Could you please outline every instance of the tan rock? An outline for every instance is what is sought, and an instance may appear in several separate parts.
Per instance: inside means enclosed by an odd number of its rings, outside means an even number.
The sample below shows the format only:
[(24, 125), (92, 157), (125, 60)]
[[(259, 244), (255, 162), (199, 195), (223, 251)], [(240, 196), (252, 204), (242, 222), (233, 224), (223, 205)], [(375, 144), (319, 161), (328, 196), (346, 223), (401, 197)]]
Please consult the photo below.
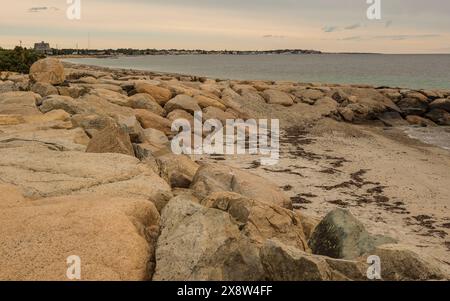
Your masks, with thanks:
[(139, 93), (129, 97), (128, 102), (128, 106), (134, 109), (143, 109), (148, 110), (156, 114), (161, 116), (165, 116), (166, 112), (165, 111), (153, 98), (153, 97), (148, 94), (143, 93)]
[(233, 222), (228, 213), (205, 207), (190, 201), (182, 196), (178, 196), (171, 200), (164, 209), (161, 216), (161, 234), (158, 240), (156, 252), (156, 269), (153, 280), (158, 281), (166, 280), (194, 281), (217, 280), (221, 281), (240, 280), (263, 280), (263, 273), (259, 258), (259, 250), (241, 236), (237, 224)]
[(228, 112), (224, 112), (224, 111), (216, 107), (208, 107), (203, 110), (203, 118), (205, 121), (211, 119), (216, 119), (221, 121), (224, 126), (226, 124), (226, 120), (230, 120), (228, 119), (234, 120), (236, 116)]
[(159, 214), (151, 202), (138, 199), (123, 199), (100, 196), (66, 197), (39, 200), (35, 201), (24, 200), (18, 192), (8, 192), (5, 200), (5, 189), (0, 188), (2, 196), (0, 200), (0, 280), (68, 280), (66, 273), (68, 267), (67, 260), (69, 256), (76, 255), (81, 259), (81, 280), (150, 280), (154, 269), (154, 250), (159, 228)]
[(293, 247), (284, 244), (277, 240), (268, 240), (261, 250), (261, 261), (264, 267), (266, 279), (270, 281), (328, 281), (363, 280), (367, 269), (365, 265), (359, 262), (355, 261), (334, 260), (326, 257), (309, 254)]
[(204, 164), (199, 169), (193, 180), (191, 187), (198, 195), (202, 199), (214, 192), (235, 192), (247, 197), (261, 202), (286, 208), (292, 209), (292, 204), (290, 200), (276, 185), (265, 179), (251, 173), (223, 165), (215, 164)]
[(153, 97), (158, 103), (158, 104), (163, 105), (167, 102), (172, 98), (172, 93), (170, 90), (144, 82), (138, 82), (135, 84), (135, 88), (138, 93), (146, 93)]
[(169, 101), (165, 104), (164, 109), (169, 113), (175, 110), (180, 109), (178, 110), (183, 110), (191, 114), (193, 114), (196, 112), (200, 112), (201, 108), (200, 107), (195, 99), (187, 95), (177, 95), (177, 96)]
[(0, 177), (4, 183), (14, 183), (28, 197), (37, 198), (70, 195), (98, 194), (111, 197), (121, 197), (143, 199), (153, 202), (160, 211), (172, 196), (170, 186), (158, 176), (145, 164), (133, 157), (120, 154), (103, 154), (87, 153), (76, 151), (62, 151), (45, 144), (35, 142), (19, 143), (1, 143), (0, 154)]
[(47, 84), (57, 85), (63, 83), (65, 80), (64, 66), (62, 64), (59, 60), (52, 58), (46, 58), (38, 61), (33, 64), (30, 69), (30, 79), (34, 82), (49, 83)]
[(41, 113), (37, 108), (36, 104), (41, 98), (41, 96), (32, 92), (8, 92), (0, 94), (0, 114), (5, 115), (13, 114), (14, 115), (37, 115)]
[(390, 244), (377, 247), (375, 251), (370, 254), (379, 256), (382, 264), (382, 268), (381, 275), (383, 280), (394, 281), (411, 281), (438, 280), (445, 279), (445, 277), (438, 267), (435, 265), (411, 250), (407, 246)]
[(110, 125), (95, 134), (90, 141), (87, 147), (86, 152), (91, 153), (116, 153), (134, 156), (134, 152), (133, 147), (130, 140), (130, 137), (126, 130), (116, 125)]
[(138, 120), (141, 124), (144, 129), (151, 128), (159, 130), (163, 132), (168, 135), (172, 134), (171, 129), (171, 125), (172, 125), (171, 121), (158, 115), (147, 110), (137, 109), (138, 110), (134, 110), (135, 115)]
[(172, 188), (189, 188), (196, 173), (199, 167), (199, 165), (193, 161), (188, 157), (184, 155), (177, 155), (172, 153), (168, 153), (157, 157), (157, 161), (160, 168), (160, 176), (166, 180), (170, 184)]
[(256, 201), (242, 196), (242, 195), (230, 192), (214, 192), (201, 202), (207, 207), (213, 208), (227, 212), (235, 219), (240, 226), (241, 233), (249, 238), (254, 243), (261, 245), (268, 239), (276, 239), (287, 245), (293, 246), (301, 250), (305, 251), (309, 250), (303, 229), (300, 217), (295, 213), (289, 210), (276, 206)]
[(267, 103), (272, 104), (277, 104), (285, 106), (291, 106), (294, 104), (292, 96), (284, 92), (278, 90), (270, 89), (263, 92), (263, 96)]
[(226, 110), (226, 107), (218, 100), (211, 97), (209, 97), (202, 95), (198, 95), (194, 96), (194, 99), (203, 110), (203, 108), (212, 107), (216, 107), (222, 110)]
[(58, 89), (52, 85), (48, 83), (44, 83), (39, 82), (32, 84), (31, 91), (33, 92), (40, 95), (40, 96), (45, 97), (51, 95), (58, 95)]
[(406, 117), (406, 120), (412, 125), (416, 125), (424, 127), (436, 127), (437, 125), (437, 124), (430, 120), (416, 115), (410, 115)]

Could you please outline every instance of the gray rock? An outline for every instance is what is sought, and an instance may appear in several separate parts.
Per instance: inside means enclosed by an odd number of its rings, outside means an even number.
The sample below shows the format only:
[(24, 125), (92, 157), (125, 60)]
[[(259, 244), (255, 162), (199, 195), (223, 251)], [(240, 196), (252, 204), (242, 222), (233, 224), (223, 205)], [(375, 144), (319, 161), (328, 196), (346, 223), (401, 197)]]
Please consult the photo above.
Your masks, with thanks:
[(426, 117), (430, 119), (436, 123), (440, 125), (446, 126), (450, 125), (450, 113), (444, 110), (440, 109), (434, 109), (432, 110), (426, 114)]
[(259, 258), (259, 250), (245, 238), (241, 236), (238, 226), (227, 213), (215, 209), (207, 208), (193, 202), (181, 195), (172, 199), (163, 210), (161, 216), (161, 234), (158, 240), (156, 251), (156, 270), (153, 277), (153, 281), (203, 281), (207, 280), (226, 281), (238, 280), (246, 281), (264, 280), (263, 271)]
[(382, 244), (395, 243), (393, 239), (387, 237), (370, 235), (366, 230), (363, 224), (354, 217), (348, 210), (340, 209), (335, 209), (326, 216), (316, 227), (308, 243), (313, 253), (339, 259), (354, 259), (373, 250), (378, 246)]
[(428, 103), (425, 99), (425, 101), (418, 98), (404, 98), (397, 102), (398, 106), (405, 115), (422, 115), (427, 112), (428, 108)]

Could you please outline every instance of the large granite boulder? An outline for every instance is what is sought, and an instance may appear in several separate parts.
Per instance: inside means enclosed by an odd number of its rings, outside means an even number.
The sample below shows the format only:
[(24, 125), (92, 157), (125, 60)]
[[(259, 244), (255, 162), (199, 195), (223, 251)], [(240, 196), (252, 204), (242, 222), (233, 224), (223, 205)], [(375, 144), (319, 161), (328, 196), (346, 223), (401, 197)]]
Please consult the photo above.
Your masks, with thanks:
[(134, 152), (133, 147), (131, 143), (130, 136), (126, 130), (114, 124), (112, 124), (94, 134), (87, 147), (86, 152), (91, 153), (114, 153), (123, 154), (131, 156), (134, 156)]
[(163, 105), (172, 98), (172, 92), (168, 89), (145, 82), (136, 82), (135, 85), (135, 90), (139, 93), (146, 93), (153, 97), (154, 100), (158, 102), (158, 104)]
[(196, 112), (200, 112), (201, 108), (200, 107), (195, 99), (187, 95), (178, 95), (172, 99), (165, 104), (164, 109), (169, 113), (175, 110), (183, 110), (191, 114), (193, 114)]
[(276, 239), (287, 245), (291, 245), (303, 251), (309, 250), (304, 233), (300, 216), (292, 211), (273, 205), (271, 205), (250, 199), (236, 193), (230, 192), (214, 192), (201, 202), (204, 206), (228, 212), (240, 226), (241, 233), (249, 238), (254, 243), (261, 245), (268, 239)]
[(35, 93), (31, 92), (7, 92), (0, 94), (0, 114), (9, 115), (7, 114), (28, 115), (34, 115), (41, 114), (36, 105), (36, 103), (40, 101), (41, 96)]
[(34, 199), (48, 197), (70, 195), (83, 195), (93, 193), (111, 197), (120, 197), (144, 199), (154, 203), (158, 210), (162, 209), (172, 196), (170, 186), (147, 166), (136, 158), (120, 154), (107, 154), (85, 153), (77, 151), (62, 151), (49, 145), (35, 142), (10, 141), (0, 143), (0, 177), (4, 183), (14, 183), (26, 196)]
[(368, 233), (363, 224), (354, 217), (348, 210), (340, 209), (335, 209), (326, 216), (316, 227), (308, 243), (313, 253), (339, 259), (355, 259), (362, 255), (370, 252), (380, 245), (390, 243), (395, 243), (395, 240), (382, 236), (373, 236)]
[(144, 93), (139, 93), (129, 97), (128, 102), (128, 106), (134, 109), (143, 109), (148, 110), (158, 115), (163, 116), (167, 113), (165, 111), (153, 98), (153, 97), (148, 94)]
[(273, 89), (270, 89), (263, 92), (263, 96), (267, 103), (272, 104), (277, 104), (285, 106), (291, 106), (295, 103), (293, 101), (294, 97), (291, 95), (281, 91)]
[(430, 108), (431, 110), (436, 109), (441, 109), (446, 111), (450, 113), (450, 99), (448, 98), (440, 98), (442, 99), (437, 99), (433, 101), (430, 105)]
[(204, 207), (187, 199), (184, 195), (173, 198), (167, 205), (161, 215), (161, 234), (158, 240), (156, 251), (156, 269), (153, 280), (158, 281), (198, 281), (213, 280), (220, 281), (245, 280), (250, 281), (263, 280), (263, 272), (259, 257), (259, 250), (245, 238), (241, 236), (238, 225), (232, 219), (228, 213), (218, 210)]
[(419, 281), (442, 280), (446, 278), (441, 271), (438, 266), (413, 251), (408, 246), (393, 244), (378, 246), (371, 254), (379, 256), (381, 261), (381, 276), (383, 280), (392, 281)]
[(59, 93), (57, 88), (52, 85), (48, 83), (44, 83), (38, 82), (36, 83), (34, 83), (31, 87), (31, 91), (35, 93), (41, 95), (39, 96), (45, 97), (51, 95), (58, 95)]
[(426, 114), (426, 117), (430, 119), (439, 125), (448, 126), (450, 125), (450, 113), (445, 110), (441, 109), (434, 109), (432, 110)]
[(150, 128), (158, 130), (163, 132), (168, 135), (172, 134), (171, 128), (172, 124), (171, 121), (147, 110), (137, 109), (138, 110), (134, 110), (135, 115), (137, 119), (140, 123), (143, 128), (146, 129)]
[(160, 176), (166, 180), (170, 184), (172, 188), (189, 188), (196, 173), (199, 167), (199, 165), (193, 161), (187, 156), (183, 155), (176, 155), (172, 153), (167, 153), (157, 157), (157, 161), (161, 172)]
[(64, 67), (62, 63), (58, 60), (53, 58), (46, 58), (38, 61), (33, 64), (30, 69), (30, 79), (34, 82), (49, 83), (47, 84), (57, 85), (63, 83), (65, 80), (65, 76)]
[(158, 233), (160, 216), (153, 203), (137, 198), (121, 198), (92, 195), (59, 197), (32, 201), (24, 198), (15, 187), (0, 185), (0, 263), (0, 280), (53, 280), (60, 281), (69, 280), (65, 274), (69, 267), (67, 260), (69, 256), (78, 256), (81, 260), (81, 280), (151, 280), (155, 265), (154, 252)]
[(265, 179), (251, 173), (223, 165), (215, 164), (204, 164), (198, 170), (192, 182), (191, 187), (198, 195), (202, 199), (214, 192), (234, 192), (257, 201), (290, 209), (292, 209), (292, 204), (290, 200), (276, 185)]
[(398, 106), (405, 115), (422, 115), (427, 112), (428, 108), (428, 102), (429, 101), (418, 98), (414, 98), (410, 97), (408, 98), (404, 98), (397, 102)]
[(275, 239), (273, 240), (268, 240), (261, 249), (260, 254), (265, 273), (266, 280), (273, 281), (327, 281), (362, 280), (367, 279), (366, 276), (367, 265), (358, 261), (338, 260), (306, 253), (292, 246), (287, 245)]

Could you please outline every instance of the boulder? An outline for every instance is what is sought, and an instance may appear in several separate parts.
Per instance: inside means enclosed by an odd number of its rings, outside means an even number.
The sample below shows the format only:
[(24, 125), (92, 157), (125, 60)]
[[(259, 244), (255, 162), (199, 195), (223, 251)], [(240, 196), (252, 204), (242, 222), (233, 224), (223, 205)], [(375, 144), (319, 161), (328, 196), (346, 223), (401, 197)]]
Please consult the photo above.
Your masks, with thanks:
[(160, 176), (165, 179), (169, 183), (172, 188), (189, 188), (196, 173), (199, 167), (199, 165), (193, 161), (187, 156), (183, 155), (177, 155), (172, 153), (168, 153), (157, 157), (157, 161), (160, 169)]
[(127, 96), (122, 93), (117, 92), (102, 88), (98, 88), (90, 91), (90, 94), (95, 95), (113, 104), (120, 106), (127, 106), (129, 105), (129, 101), (128, 96)]
[(57, 89), (59, 94), (63, 96), (69, 96), (73, 98), (78, 98), (89, 92), (89, 89), (87, 88), (76, 86), (71, 86), (73, 85), (69, 86), (58, 86)]
[(49, 145), (33, 142), (19, 143), (12, 141), (8, 143), (0, 143), (0, 177), (4, 183), (14, 183), (26, 196), (34, 199), (46, 197), (69, 195), (99, 194), (104, 196), (143, 199), (153, 202), (158, 210), (162, 209), (172, 196), (170, 186), (158, 176), (145, 164), (140, 162), (137, 158), (120, 154), (107, 154), (87, 153), (76, 151), (62, 151)]
[(172, 98), (172, 92), (169, 90), (165, 88), (154, 85), (150, 83), (142, 82), (136, 82), (135, 85), (135, 90), (139, 93), (146, 93), (153, 97), (153, 98), (158, 104), (163, 105)]
[(66, 272), (69, 266), (67, 260), (69, 256), (76, 255), (81, 259), (81, 280), (151, 280), (155, 263), (154, 251), (159, 230), (159, 215), (153, 204), (145, 200), (109, 197), (92, 195), (84, 196), (51, 198), (32, 201), (23, 198), (18, 191), (5, 189), (3, 184), (0, 188), (2, 196), (0, 203), (0, 280), (57, 281), (67, 281)]
[(11, 81), (6, 81), (4, 82), (0, 81), (0, 94), (3, 93), (17, 91), (18, 89), (16, 87), (15, 83)]
[(84, 129), (91, 137), (97, 132), (115, 123), (114, 119), (110, 117), (102, 115), (90, 114), (76, 114), (71, 117), (71, 121), (74, 128), (79, 127)]
[(134, 152), (133, 147), (131, 143), (129, 134), (126, 130), (116, 125), (110, 125), (94, 134), (87, 147), (86, 152), (91, 153), (114, 153), (123, 154), (131, 156), (134, 156)]
[(261, 249), (260, 254), (265, 273), (266, 280), (273, 281), (331, 281), (354, 280), (363, 280), (365, 276), (367, 268), (364, 264), (354, 261), (335, 260), (320, 256), (309, 254), (291, 246), (283, 244), (279, 240), (268, 240)]
[(161, 215), (161, 234), (158, 240), (156, 251), (156, 270), (152, 280), (157, 281), (246, 281), (263, 280), (263, 272), (259, 257), (259, 250), (240, 235), (239, 227), (231, 218), (228, 213), (205, 207), (193, 202), (181, 195), (172, 199), (164, 209)]
[(408, 91), (402, 92), (403, 99), (404, 98), (411, 98), (416, 99), (421, 102), (428, 102), (428, 97), (422, 93), (418, 91), (416, 91), (410, 90), (412, 91)]
[(52, 95), (42, 99), (39, 109), (41, 112), (45, 113), (49, 112), (53, 110), (63, 110), (72, 115), (79, 114), (87, 113), (88, 109), (78, 100), (76, 100), (69, 96)]
[(382, 121), (385, 125), (390, 127), (399, 126), (404, 126), (408, 125), (408, 122), (402, 118), (402, 116), (397, 112), (385, 112), (378, 116), (378, 119)]
[(168, 145), (170, 142), (168, 138), (164, 132), (155, 129), (149, 128), (144, 130), (143, 131), (144, 143), (149, 143), (153, 145), (158, 146), (161, 148)]
[(292, 209), (292, 204), (290, 200), (276, 185), (265, 179), (251, 173), (239, 169), (217, 164), (204, 164), (198, 170), (192, 182), (191, 188), (196, 191), (201, 200), (214, 192), (234, 192), (255, 200), (272, 205), (283, 207), (288, 209)]
[(222, 110), (226, 110), (226, 107), (217, 99), (203, 95), (199, 94), (199, 95), (194, 96), (194, 99), (197, 103), (202, 109), (204, 108), (211, 107), (215, 107)]
[(196, 100), (189, 96), (185, 95), (177, 95), (176, 97), (167, 102), (164, 108), (168, 113), (178, 109), (183, 110), (191, 114), (193, 114), (196, 112), (200, 112), (201, 110), (200, 106), (198, 105)]
[(419, 255), (406, 246), (394, 244), (385, 245), (379, 246), (370, 254), (379, 256), (381, 261), (381, 276), (383, 280), (392, 281), (419, 281), (440, 280), (444, 280), (445, 277), (439, 268), (428, 260)]
[(381, 236), (373, 236), (368, 233), (363, 224), (354, 217), (348, 210), (340, 209), (335, 209), (326, 216), (316, 227), (308, 243), (313, 253), (314, 254), (327, 256), (332, 258), (343, 259), (354, 259), (364, 254), (369, 253), (381, 244), (396, 243), (393, 239)]
[(438, 124), (444, 126), (449, 126), (450, 124), (450, 113), (444, 110), (440, 109), (433, 109), (425, 115), (425, 116), (433, 121)]
[(40, 123), (36, 118), (34, 122), (13, 126), (3, 129), (3, 133), (0, 133), (0, 145), (9, 143), (10, 142), (18, 142), (30, 144), (37, 143), (40, 145), (44, 145), (50, 148), (62, 151), (77, 151), (84, 152), (89, 142), (89, 138), (82, 129), (78, 128), (68, 130), (67, 128), (71, 126), (66, 123), (59, 121), (45, 121), (45, 119)]
[(156, 114), (161, 116), (165, 116), (166, 112), (165, 111), (153, 98), (153, 97), (148, 94), (143, 93), (139, 93), (129, 97), (128, 102), (128, 106), (134, 109), (143, 109), (148, 110)]
[(172, 124), (171, 121), (158, 115), (147, 110), (137, 109), (138, 110), (134, 110), (136, 118), (137, 118), (141, 125), (144, 129), (151, 128), (159, 130), (163, 132), (168, 135), (172, 134), (171, 129)]
[(38, 61), (33, 64), (30, 69), (30, 79), (34, 82), (49, 83), (47, 84), (57, 85), (62, 84), (65, 80), (64, 66), (59, 60), (52, 58), (46, 58)]
[(442, 99), (437, 99), (433, 101), (430, 105), (430, 109), (432, 110), (435, 109), (439, 109), (444, 110), (450, 113), (450, 99), (448, 98), (440, 98)]
[(222, 122), (223, 126), (224, 125), (226, 124), (226, 120), (234, 120), (236, 117), (232, 114), (228, 112), (224, 112), (224, 111), (216, 107), (208, 107), (203, 110), (203, 119), (205, 120), (216, 119)]
[[(324, 97), (325, 95), (322, 91), (315, 89), (298, 89), (294, 91), (294, 95), (298, 98), (303, 102), (310, 104), (314, 104), (317, 100)], [(340, 92), (338, 92), (333, 95), (333, 99), (340, 103), (345, 100), (347, 99), (346, 93), (341, 90), (338, 91)], [(340, 96), (338, 97), (335, 96)]]
[(52, 85), (48, 83), (44, 83), (38, 82), (36, 83), (34, 83), (31, 87), (31, 91), (35, 93), (41, 95), (39, 96), (45, 97), (51, 95), (58, 95), (59, 93), (57, 88)]
[(427, 112), (428, 108), (428, 101), (417, 98), (404, 98), (397, 102), (398, 106), (405, 115), (422, 115)]
[(430, 120), (416, 115), (410, 115), (406, 117), (407, 122), (412, 125), (417, 125), (423, 127), (436, 127), (437, 125), (437, 124)]
[(277, 206), (264, 203), (253, 200), (236, 193), (230, 192), (214, 192), (201, 202), (204, 206), (228, 212), (240, 226), (241, 233), (246, 236), (254, 243), (261, 246), (268, 239), (276, 239), (285, 244), (293, 246), (303, 251), (309, 251), (308, 247), (300, 218), (297, 214), (291, 211)]
[(178, 109), (171, 112), (167, 115), (167, 119), (169, 119), (172, 123), (176, 120), (179, 119), (183, 119), (189, 121), (192, 130), (194, 127), (194, 116), (187, 112), (183, 110), (178, 110)]
[(142, 143), (145, 141), (145, 137), (144, 130), (139, 122), (135, 116), (118, 116), (117, 119), (117, 123), (121, 129), (122, 128), (129, 136), (129, 140), (130, 139), (132, 143)]
[(24, 115), (36, 115), (41, 114), (36, 105), (36, 103), (40, 101), (41, 97), (39, 95), (32, 92), (8, 92), (0, 94), (0, 114), (9, 115), (7, 114)]
[(272, 89), (268, 89), (263, 92), (263, 96), (267, 103), (272, 104), (277, 104), (285, 106), (291, 106), (294, 104), (293, 100), (293, 96), (281, 91)]

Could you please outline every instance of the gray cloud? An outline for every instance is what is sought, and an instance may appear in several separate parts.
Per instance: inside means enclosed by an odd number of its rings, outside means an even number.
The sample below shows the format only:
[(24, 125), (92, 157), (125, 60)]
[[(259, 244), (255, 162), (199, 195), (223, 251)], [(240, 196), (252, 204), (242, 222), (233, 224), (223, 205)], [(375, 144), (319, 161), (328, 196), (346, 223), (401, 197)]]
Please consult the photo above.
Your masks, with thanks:
[(362, 26), (360, 23), (355, 23), (357, 24), (354, 24), (344, 27), (345, 30), (351, 30), (359, 28)]
[(28, 9), (28, 12), (35, 13), (37, 13), (50, 10), (54, 11), (58, 11), (59, 9), (55, 7), (41, 6), (43, 7), (30, 7), (32, 8)]
[(347, 41), (358, 41), (377, 40), (387, 40), (398, 41), (414, 39), (423, 39), (440, 37), (442, 35), (436, 34), (423, 34), (419, 35), (390, 35), (368, 36), (354, 36), (346, 37), (338, 40)]
[(322, 29), (323, 31), (327, 33), (339, 31), (339, 27), (335, 26), (324, 26)]
[(272, 35), (268, 34), (270, 35), (264, 35), (261, 37), (266, 38), (277, 38), (282, 39), (286, 37), (282, 35)]

